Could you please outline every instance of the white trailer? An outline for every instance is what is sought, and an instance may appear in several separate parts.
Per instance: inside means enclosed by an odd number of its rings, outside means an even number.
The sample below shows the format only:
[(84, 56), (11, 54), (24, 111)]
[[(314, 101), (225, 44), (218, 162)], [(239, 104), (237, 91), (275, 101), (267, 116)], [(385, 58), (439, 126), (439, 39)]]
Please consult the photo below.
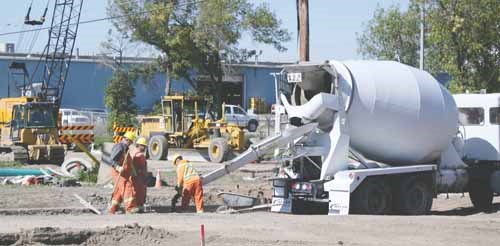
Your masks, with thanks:
[[(316, 212), (334, 215), (354, 213), (377, 214), (424, 214), (430, 211), (433, 197), (442, 192), (469, 192), (474, 206), (483, 209), (489, 208), (498, 182), (498, 165), (493, 162), (477, 164), (480, 159), (464, 163), (458, 120), (458, 111), (451, 94), (426, 72), (399, 63), (386, 61), (354, 61), (344, 62), (330, 61), (323, 64), (300, 64), (287, 66), (277, 78), (278, 90), (290, 93), (279, 95), (290, 121), (285, 130), (255, 146), (228, 163), (222, 168), (204, 176), (204, 183), (208, 183), (252, 161), (265, 154), (273, 151), (281, 165), (281, 173), (273, 180), (274, 190), (272, 211), (291, 213)], [(280, 123), (278, 114), (276, 125)]]

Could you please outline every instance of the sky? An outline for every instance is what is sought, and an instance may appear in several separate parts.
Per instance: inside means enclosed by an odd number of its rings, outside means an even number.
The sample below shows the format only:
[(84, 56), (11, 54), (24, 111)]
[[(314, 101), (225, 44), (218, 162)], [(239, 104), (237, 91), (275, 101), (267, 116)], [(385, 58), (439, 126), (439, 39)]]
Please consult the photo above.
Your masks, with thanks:
[[(377, 6), (386, 7), (397, 5), (403, 9), (407, 8), (408, 0), (310, 0), (310, 56), (312, 61), (323, 61), (329, 59), (347, 60), (361, 58), (357, 51), (357, 45), (356, 34), (363, 32), (363, 27), (372, 17)], [(30, 50), (34, 53), (42, 51), (47, 39), (47, 31), (41, 31), (32, 48), (31, 43), (37, 32), (26, 33), (22, 35), (18, 34), (4, 36), (3, 33), (32, 28), (23, 26), (23, 21), (31, 0), (21, 0), (9, 1), (3, 0), (0, 10), (0, 43), (15, 43), (17, 52), (26, 52)], [(252, 42), (246, 35), (240, 42), (240, 48), (262, 50), (262, 54), (259, 58), (260, 61), (285, 62), (292, 62), (298, 60), (296, 11), (295, 0), (248, 0), (254, 3), (267, 3), (270, 7), (282, 21), (282, 25), (291, 32), (292, 40), (284, 45), (288, 50), (282, 53), (275, 51), (273, 47)], [(112, 27), (108, 21), (99, 22), (81, 25), (79, 29), (76, 45), (82, 55), (99, 53), (99, 44), (105, 39), (107, 31)], [(82, 10), (81, 21), (96, 19), (106, 17), (106, 10), (107, 0), (84, 0), (84, 5)], [(31, 14), (32, 19), (39, 18), (42, 14), (48, 0), (33, 0), (33, 6)], [(46, 21), (45, 26), (49, 25), (51, 21)], [(53, 4), (54, 0), (50, 0), (50, 4)]]

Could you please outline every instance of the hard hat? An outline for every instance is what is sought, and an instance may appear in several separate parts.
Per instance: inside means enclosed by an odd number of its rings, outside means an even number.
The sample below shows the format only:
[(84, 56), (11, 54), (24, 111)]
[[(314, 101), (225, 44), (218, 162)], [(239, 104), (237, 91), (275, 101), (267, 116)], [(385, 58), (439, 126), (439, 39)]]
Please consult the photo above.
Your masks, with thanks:
[(149, 145), (147, 143), (147, 141), (145, 137), (139, 137), (136, 142), (136, 144), (145, 146)]
[(175, 165), (176, 165), (176, 161), (179, 159), (181, 159), (182, 161), (183, 157), (179, 154), (175, 154), (173, 158), (172, 159), (172, 164)]
[(133, 142), (136, 138), (136, 134), (134, 132), (128, 131), (130, 132), (127, 132), (122, 136), (128, 139)]

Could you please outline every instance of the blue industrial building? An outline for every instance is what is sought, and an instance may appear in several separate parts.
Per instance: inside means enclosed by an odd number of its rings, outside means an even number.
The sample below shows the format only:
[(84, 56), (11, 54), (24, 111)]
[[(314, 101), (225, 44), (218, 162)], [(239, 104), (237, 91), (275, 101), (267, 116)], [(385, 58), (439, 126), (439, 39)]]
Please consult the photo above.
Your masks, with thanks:
[[(107, 81), (112, 77), (112, 70), (98, 62), (98, 57), (90, 56), (76, 56), (72, 61), (67, 80), (62, 102), (62, 107), (104, 109), (104, 98)], [(259, 97), (264, 99), (269, 104), (275, 103), (275, 98), (274, 79), (271, 73), (279, 72), (282, 68), (283, 64), (282, 63), (257, 63), (233, 64), (229, 66), (230, 74), (224, 76), (224, 81), (220, 87), (226, 92), (233, 92), (233, 98), (229, 103), (241, 104), (242, 106), (247, 107), (251, 97)], [(9, 66), (13, 61), (26, 63), (27, 70), (31, 73), (34, 71), (39, 59), (38, 57), (30, 57), (25, 54), (4, 53), (0, 53), (0, 97), (15, 96), (19, 96), (21, 92), (12, 81), (9, 84)], [(139, 81), (135, 84), (136, 92), (135, 102), (141, 110), (147, 110), (164, 95), (165, 87), (165, 74), (159, 74), (146, 83)], [(186, 82), (181, 80), (173, 80), (171, 87), (172, 91), (187, 91), (191, 89), (190, 85)], [(144, 58), (127, 58), (124, 63), (133, 64), (149, 62), (152, 59)]]

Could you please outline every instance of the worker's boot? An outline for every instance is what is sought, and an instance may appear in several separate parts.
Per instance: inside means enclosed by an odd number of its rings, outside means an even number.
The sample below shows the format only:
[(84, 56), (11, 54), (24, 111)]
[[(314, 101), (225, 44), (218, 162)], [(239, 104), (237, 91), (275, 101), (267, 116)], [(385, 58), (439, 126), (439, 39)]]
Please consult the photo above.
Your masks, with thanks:
[(109, 208), (109, 214), (117, 214), (115, 213), (119, 210), (120, 206), (120, 203), (114, 200), (112, 200), (111, 205)]
[(126, 212), (126, 214), (136, 214), (140, 212), (139, 208), (135, 207), (135, 208), (128, 209)]

